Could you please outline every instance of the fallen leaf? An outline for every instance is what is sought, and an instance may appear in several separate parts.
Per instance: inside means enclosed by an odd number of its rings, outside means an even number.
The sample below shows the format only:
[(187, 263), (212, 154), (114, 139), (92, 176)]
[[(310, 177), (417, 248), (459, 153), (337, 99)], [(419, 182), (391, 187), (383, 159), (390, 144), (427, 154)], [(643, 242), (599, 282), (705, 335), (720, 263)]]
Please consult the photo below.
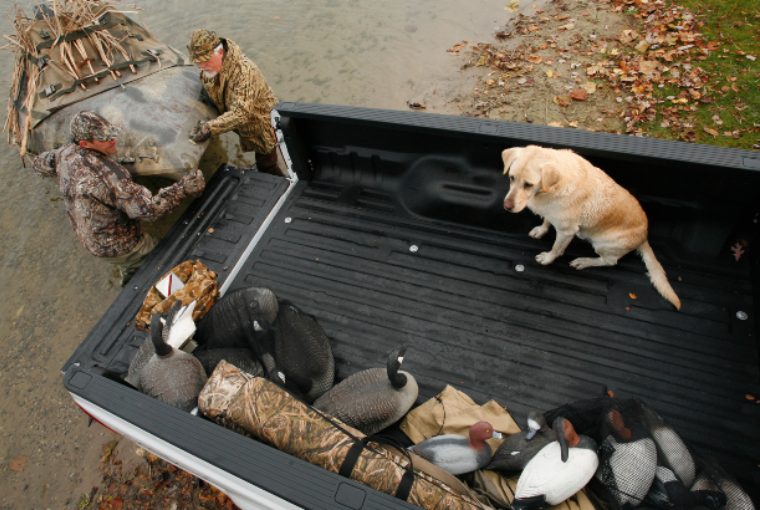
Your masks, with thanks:
[(558, 121), (552, 121), (548, 123), (548, 126), (557, 127), (563, 127), (563, 123)]
[(407, 104), (409, 108), (414, 110), (415, 109), (419, 110), (422, 109), (426, 109), (426, 105), (424, 103), (412, 101), (407, 101)]
[(589, 94), (592, 94), (596, 92), (596, 84), (593, 82), (588, 81), (584, 83), (580, 86)]
[(522, 77), (517, 80), (517, 82), (518, 84), (523, 85), (527, 83), (527, 78), (523, 77)]
[(23, 455), (19, 455), (9, 460), (9, 468), (13, 471), (19, 473), (24, 471), (28, 461), (27, 457)]
[(744, 248), (740, 242), (738, 242), (731, 246), (731, 250), (736, 261), (738, 262), (744, 254), (745, 252)]
[(707, 133), (715, 137), (719, 136), (719, 132), (713, 129), (708, 127), (704, 127), (703, 130)]
[(646, 40), (642, 40), (637, 43), (635, 47), (636, 51), (641, 52), (639, 53), (644, 53), (649, 49), (650, 45)]
[(562, 31), (569, 31), (574, 29), (575, 28), (575, 24), (571, 22), (564, 25), (557, 27)]
[(585, 90), (581, 88), (577, 89), (575, 89), (570, 92), (570, 96), (573, 100), (580, 101), (586, 101), (588, 98), (588, 92)]
[(637, 298), (637, 294), (630, 292), (628, 295), (629, 298), (633, 300), (636, 300)]
[(554, 103), (562, 107), (568, 107), (571, 102), (570, 98), (567, 96), (555, 96), (553, 99)]
[(518, 10), (519, 9), (520, 1), (518, 0), (510, 0), (510, 2), (506, 5), (504, 9), (507, 11), (514, 12)]
[(527, 28), (529, 32), (534, 32), (539, 30), (540, 28), (538, 25), (532, 24), (527, 27)]
[(648, 76), (655, 74), (659, 65), (657, 61), (647, 60), (643, 60), (639, 62), (639, 71), (645, 75)]
[(527, 57), (527, 60), (531, 62), (532, 63), (537, 64), (541, 63), (543, 59), (540, 55), (532, 54)]
[(752, 55), (746, 55), (745, 58), (751, 61), (756, 61), (756, 57)]
[(545, 72), (548, 78), (552, 78), (554, 75), (554, 71), (550, 69), (547, 69)]
[(635, 30), (628, 29), (623, 30), (618, 38), (619, 41), (624, 44), (628, 44), (632, 42), (637, 39), (639, 35)]
[(578, 123), (577, 121), (570, 121), (567, 125), (573, 128), (577, 128), (579, 124)]
[(748, 393), (746, 394), (745, 395), (745, 399), (749, 401), (755, 401), (756, 399), (755, 395), (751, 394), (752, 393)]
[(452, 53), (458, 54), (467, 44), (467, 40), (463, 40), (454, 44), (453, 46), (446, 50), (447, 52)]
[(212, 227), (209, 227), (207, 230), (207, 231), (209, 234), (213, 234), (215, 231), (216, 230)]

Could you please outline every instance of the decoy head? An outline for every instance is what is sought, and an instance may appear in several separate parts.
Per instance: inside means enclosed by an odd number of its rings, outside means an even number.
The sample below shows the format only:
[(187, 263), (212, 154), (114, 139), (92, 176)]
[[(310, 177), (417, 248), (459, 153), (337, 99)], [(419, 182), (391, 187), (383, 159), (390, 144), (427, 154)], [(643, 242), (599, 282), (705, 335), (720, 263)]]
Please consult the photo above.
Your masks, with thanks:
[(607, 415), (607, 420), (613, 432), (620, 440), (629, 441), (633, 438), (633, 434), (630, 428), (626, 426), (625, 420), (620, 410), (612, 408)]
[(163, 338), (163, 331), (164, 325), (160, 314), (157, 313), (152, 315), (150, 330), (151, 339), (153, 343), (156, 354), (161, 357), (165, 357), (172, 353), (172, 347), (165, 342)]
[(527, 422), (527, 430), (525, 436), (525, 440), (531, 440), (535, 436), (538, 431), (546, 425), (546, 421), (542, 413), (534, 411), (530, 411), (528, 415)]
[(390, 353), (388, 358), (387, 365), (386, 364), (388, 378), (392, 386), (397, 389), (403, 388), (407, 382), (407, 378), (404, 374), (399, 372), (399, 370), (403, 362), (404, 356), (407, 348), (404, 344)]
[(555, 433), (561, 449), (561, 458), (562, 462), (567, 462), (569, 451), (569, 447), (574, 447), (578, 445), (580, 441), (580, 437), (576, 432), (571, 422), (566, 418), (559, 416), (553, 421), (553, 429)]
[(496, 438), (500, 438), (501, 434), (495, 431), (492, 425), (486, 421), (479, 421), (472, 425), (469, 430), (469, 441), (471, 446), (478, 448), (482, 446), (487, 439)]

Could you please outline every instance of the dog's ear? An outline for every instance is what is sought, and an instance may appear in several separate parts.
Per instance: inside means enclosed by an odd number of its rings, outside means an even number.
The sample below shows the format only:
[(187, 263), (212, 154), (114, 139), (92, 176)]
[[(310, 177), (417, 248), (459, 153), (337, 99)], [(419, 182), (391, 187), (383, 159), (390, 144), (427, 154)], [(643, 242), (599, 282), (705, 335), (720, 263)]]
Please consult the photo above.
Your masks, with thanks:
[(511, 164), (517, 156), (520, 148), (514, 147), (515, 148), (505, 149), (502, 153), (502, 159), (504, 164), (504, 168), (503, 175), (508, 175)]
[(541, 192), (551, 192), (559, 183), (561, 175), (559, 170), (554, 163), (546, 163), (541, 168)]

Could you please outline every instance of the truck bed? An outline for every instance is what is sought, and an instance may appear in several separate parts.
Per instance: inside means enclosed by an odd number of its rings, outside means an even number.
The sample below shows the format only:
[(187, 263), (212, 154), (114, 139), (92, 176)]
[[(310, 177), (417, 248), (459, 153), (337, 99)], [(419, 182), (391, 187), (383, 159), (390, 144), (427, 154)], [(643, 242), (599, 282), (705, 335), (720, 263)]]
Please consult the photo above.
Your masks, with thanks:
[[(760, 407), (744, 395), (760, 395), (757, 331), (758, 281), (756, 262), (749, 255), (736, 262), (728, 246), (758, 229), (752, 222), (760, 193), (756, 153), (541, 127), (429, 115), (309, 105), (280, 105), (281, 126), (300, 181), (290, 186), (285, 179), (227, 168), (217, 173), (202, 199), (190, 209), (64, 367), (66, 386), (75, 396), (90, 401), (166, 442), (292, 503), (309, 508), (336, 508), (335, 500), (354, 508), (404, 508), (407, 504), (307, 464), (199, 418), (165, 406), (117, 382), (144, 337), (131, 323), (149, 285), (164, 271), (185, 258), (199, 258), (219, 273), (224, 291), (245, 286), (267, 286), (315, 316), (332, 341), (338, 380), (366, 367), (382, 366), (387, 351), (400, 344), (409, 345), (404, 367), (418, 378), (421, 403), (450, 383), (481, 402), (493, 398), (505, 405), (519, 423), (531, 409), (544, 411), (575, 400), (598, 396), (608, 388), (621, 396), (638, 396), (658, 410), (698, 453), (713, 455), (750, 490), (760, 484)], [(551, 246), (553, 232), (538, 242), (526, 233), (541, 221), (529, 212), (508, 215), (500, 205), (508, 186), (501, 172), (500, 150), (530, 143), (574, 148), (637, 195), (650, 219), (650, 242), (684, 305), (679, 313), (654, 291), (638, 256), (630, 253), (615, 267), (577, 271), (567, 266), (572, 257), (593, 254), (589, 244), (578, 240), (550, 267), (539, 266), (533, 256)], [(304, 480), (303, 488), (283, 483), (286, 476)]]

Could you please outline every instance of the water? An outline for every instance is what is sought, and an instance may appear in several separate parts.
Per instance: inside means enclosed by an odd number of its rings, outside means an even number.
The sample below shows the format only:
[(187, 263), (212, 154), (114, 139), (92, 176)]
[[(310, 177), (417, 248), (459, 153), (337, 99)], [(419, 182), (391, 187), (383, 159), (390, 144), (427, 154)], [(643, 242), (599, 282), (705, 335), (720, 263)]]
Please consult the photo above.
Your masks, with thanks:
[[(120, 290), (113, 284), (110, 265), (87, 254), (78, 244), (67, 221), (56, 184), (23, 167), (15, 147), (3, 144), (0, 148), (0, 322), (0, 438), (0, 462), (5, 466), (13, 460), (26, 459), (22, 469), (7, 469), (0, 486), (7, 508), (64, 507), (90, 488), (105, 432), (99, 428), (86, 429), (84, 417), (73, 405), (62, 385), (59, 370)], [(203, 27), (235, 40), (260, 67), (280, 100), (332, 103), (406, 110), (406, 102), (425, 98), (431, 110), (447, 113), (455, 111), (445, 103), (452, 90), (465, 90), (473, 85), (460, 78), (461, 59), (445, 51), (459, 40), (486, 40), (508, 19), (507, 0), (383, 0), (272, 0), (211, 2), (177, 0), (138, 2), (141, 12), (133, 17), (165, 42), (183, 51), (193, 29)], [(13, 58), (6, 50), (0, 54), (0, 90), (8, 94)], [(0, 0), (3, 34), (12, 33), (14, 3)]]

